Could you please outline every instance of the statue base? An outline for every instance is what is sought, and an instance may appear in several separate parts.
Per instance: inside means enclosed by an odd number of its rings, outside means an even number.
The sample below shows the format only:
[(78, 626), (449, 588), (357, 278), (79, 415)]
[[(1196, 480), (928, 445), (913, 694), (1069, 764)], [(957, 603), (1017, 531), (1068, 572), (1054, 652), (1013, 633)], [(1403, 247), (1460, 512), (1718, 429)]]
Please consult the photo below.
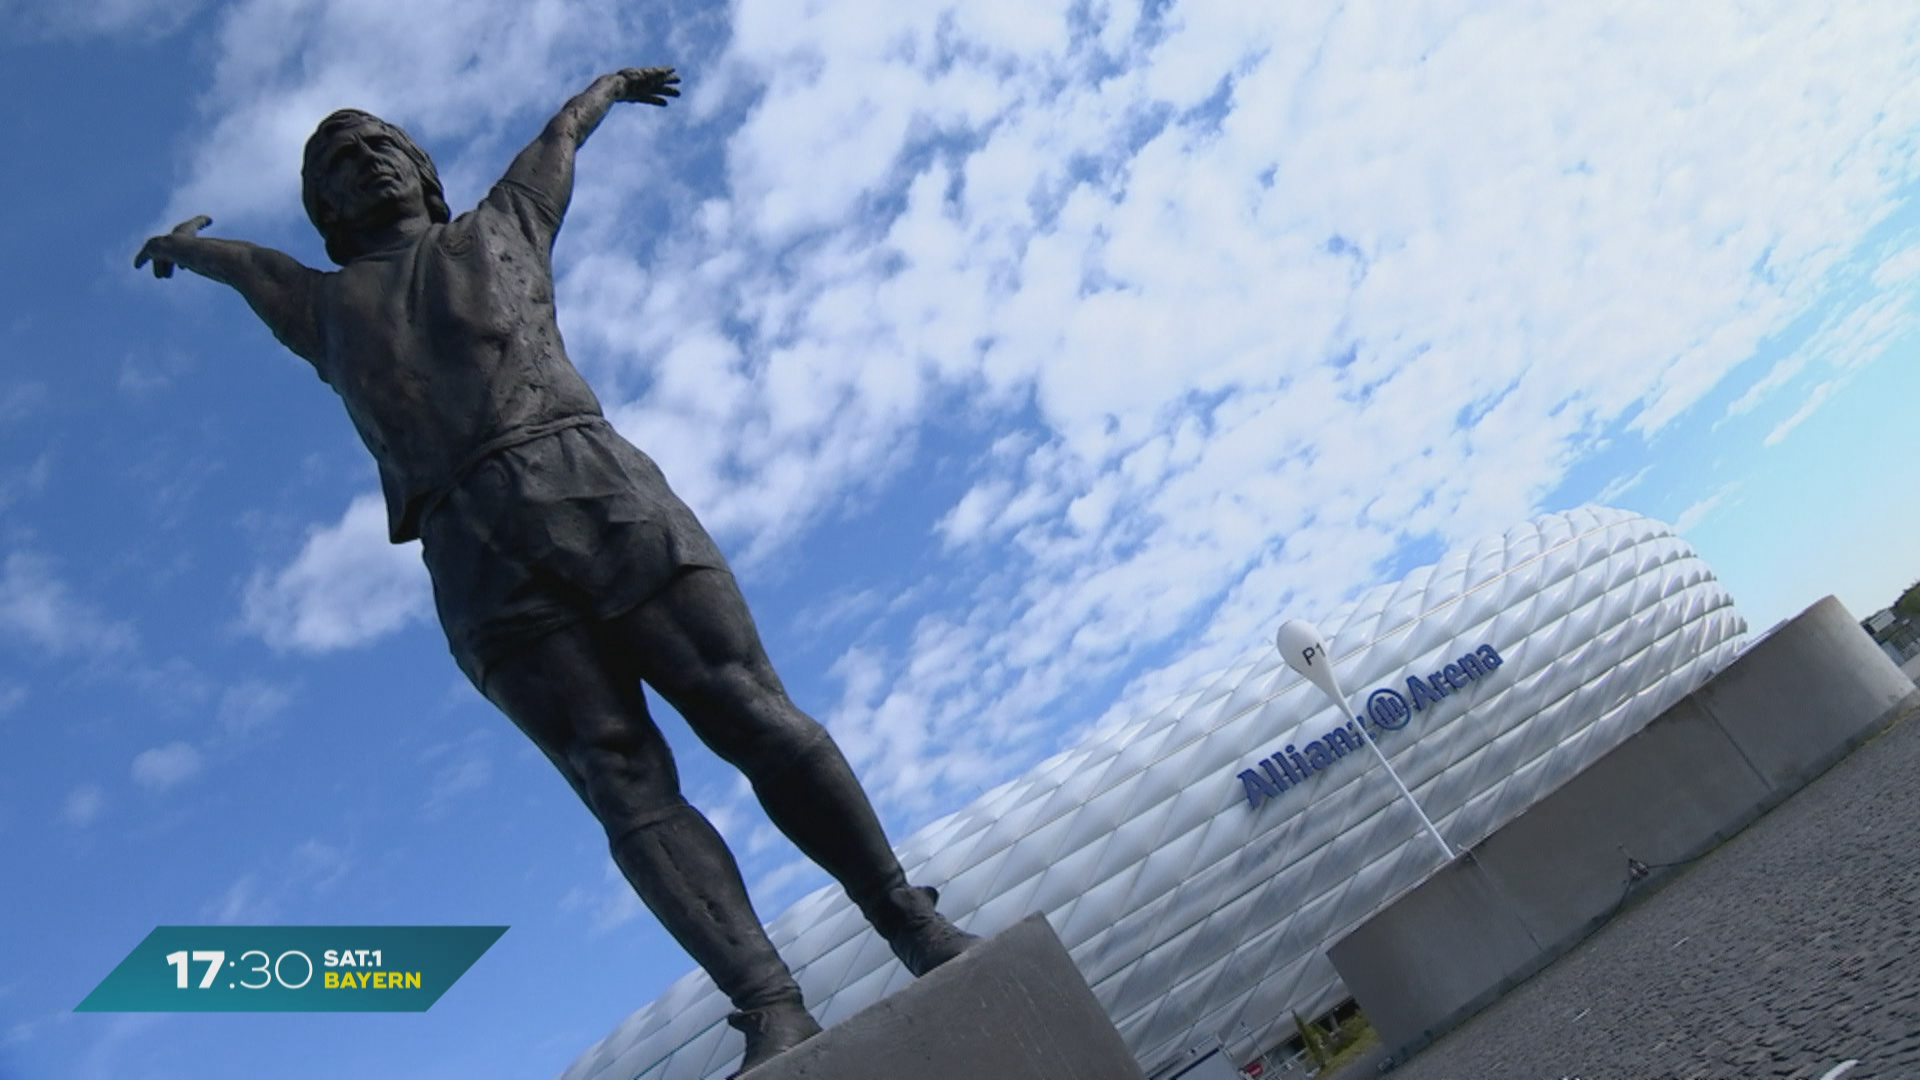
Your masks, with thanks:
[(1144, 1080), (1138, 1065), (1044, 917), (1035, 913), (883, 1000), (747, 1074), (750, 1080), (978, 1080)]

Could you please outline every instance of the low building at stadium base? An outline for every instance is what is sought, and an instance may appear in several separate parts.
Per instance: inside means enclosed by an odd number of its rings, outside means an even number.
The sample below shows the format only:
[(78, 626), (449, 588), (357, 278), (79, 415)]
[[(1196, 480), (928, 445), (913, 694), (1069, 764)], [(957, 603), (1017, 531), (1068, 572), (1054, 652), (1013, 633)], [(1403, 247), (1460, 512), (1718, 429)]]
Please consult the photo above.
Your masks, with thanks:
[[(1317, 619), (1344, 685), (1358, 688), (1359, 717), (1346, 717), (1263, 642), (1221, 672), (1137, 720), (1096, 735), (910, 837), (898, 849), (911, 878), (941, 888), (941, 908), (971, 932), (990, 934), (1043, 911), (1148, 1075), (1219, 1038), (1247, 1048), (1277, 1045), (1293, 1034), (1293, 1013), (1316, 1017), (1347, 998), (1326, 947), (1444, 864), (1442, 854), (1358, 737), (1364, 724), (1426, 812), (1456, 850), (1475, 844), (1626, 739), (1733, 660), (1747, 626), (1709, 569), (1667, 525), (1619, 510), (1586, 508), (1547, 516), (1471, 545)], [(737, 1063), (741, 1044), (724, 1021), (730, 1007), (703, 973), (692, 972), (576, 1061), (563, 1080), (707, 1080), (726, 1076)], [(910, 980), (836, 886), (805, 897), (768, 926), (823, 1025), (837, 1023)]]

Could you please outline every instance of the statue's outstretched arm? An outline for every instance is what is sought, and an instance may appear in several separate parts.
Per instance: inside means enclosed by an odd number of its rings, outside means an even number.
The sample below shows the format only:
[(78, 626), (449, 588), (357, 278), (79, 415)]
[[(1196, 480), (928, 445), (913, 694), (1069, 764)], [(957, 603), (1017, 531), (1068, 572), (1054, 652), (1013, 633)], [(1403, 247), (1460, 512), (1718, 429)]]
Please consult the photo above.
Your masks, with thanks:
[(212, 224), (203, 214), (178, 225), (171, 232), (148, 239), (134, 258), (136, 270), (151, 262), (156, 278), (170, 277), (176, 265), (229, 286), (241, 294), (278, 340), (298, 355), (311, 361), (317, 357), (318, 333), (312, 302), (312, 286), (320, 273), (279, 251), (246, 242), (198, 236), (198, 230)]
[(557, 112), (538, 137), (518, 155), (503, 178), (537, 192), (555, 212), (563, 214), (571, 198), (575, 152), (599, 125), (615, 102), (637, 102), (665, 107), (669, 98), (679, 96), (678, 77), (671, 67), (635, 69), (631, 68), (599, 77)]

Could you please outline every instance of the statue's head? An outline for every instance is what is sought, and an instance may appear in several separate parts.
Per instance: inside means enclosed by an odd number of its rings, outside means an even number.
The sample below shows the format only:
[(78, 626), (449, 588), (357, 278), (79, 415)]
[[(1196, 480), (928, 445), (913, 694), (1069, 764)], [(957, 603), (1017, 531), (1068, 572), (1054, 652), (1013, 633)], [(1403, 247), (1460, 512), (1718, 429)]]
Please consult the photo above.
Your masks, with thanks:
[[(361, 110), (342, 109), (325, 118), (306, 143), (302, 171), (302, 193), (305, 209), (324, 241), (329, 258), (342, 265), (359, 254), (360, 228), (386, 214), (424, 211), (432, 222), (445, 223), (451, 218), (433, 161), (398, 127)], [(416, 184), (419, 203), (412, 202)]]

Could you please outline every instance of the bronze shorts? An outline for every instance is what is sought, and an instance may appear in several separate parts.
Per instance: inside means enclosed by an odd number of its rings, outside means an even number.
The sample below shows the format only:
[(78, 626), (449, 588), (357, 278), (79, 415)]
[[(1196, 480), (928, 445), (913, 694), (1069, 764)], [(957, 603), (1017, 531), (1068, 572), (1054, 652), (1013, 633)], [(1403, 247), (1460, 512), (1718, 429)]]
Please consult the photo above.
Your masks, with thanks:
[(423, 556), (433, 581), (436, 607), (453, 655), (462, 670), (483, 691), (488, 666), (542, 636), (574, 623), (618, 617), (649, 599), (677, 575), (693, 568), (728, 569), (725, 558), (689, 508), (673, 493), (656, 464), (603, 421), (563, 429), (495, 452), (468, 471), (422, 521)]

